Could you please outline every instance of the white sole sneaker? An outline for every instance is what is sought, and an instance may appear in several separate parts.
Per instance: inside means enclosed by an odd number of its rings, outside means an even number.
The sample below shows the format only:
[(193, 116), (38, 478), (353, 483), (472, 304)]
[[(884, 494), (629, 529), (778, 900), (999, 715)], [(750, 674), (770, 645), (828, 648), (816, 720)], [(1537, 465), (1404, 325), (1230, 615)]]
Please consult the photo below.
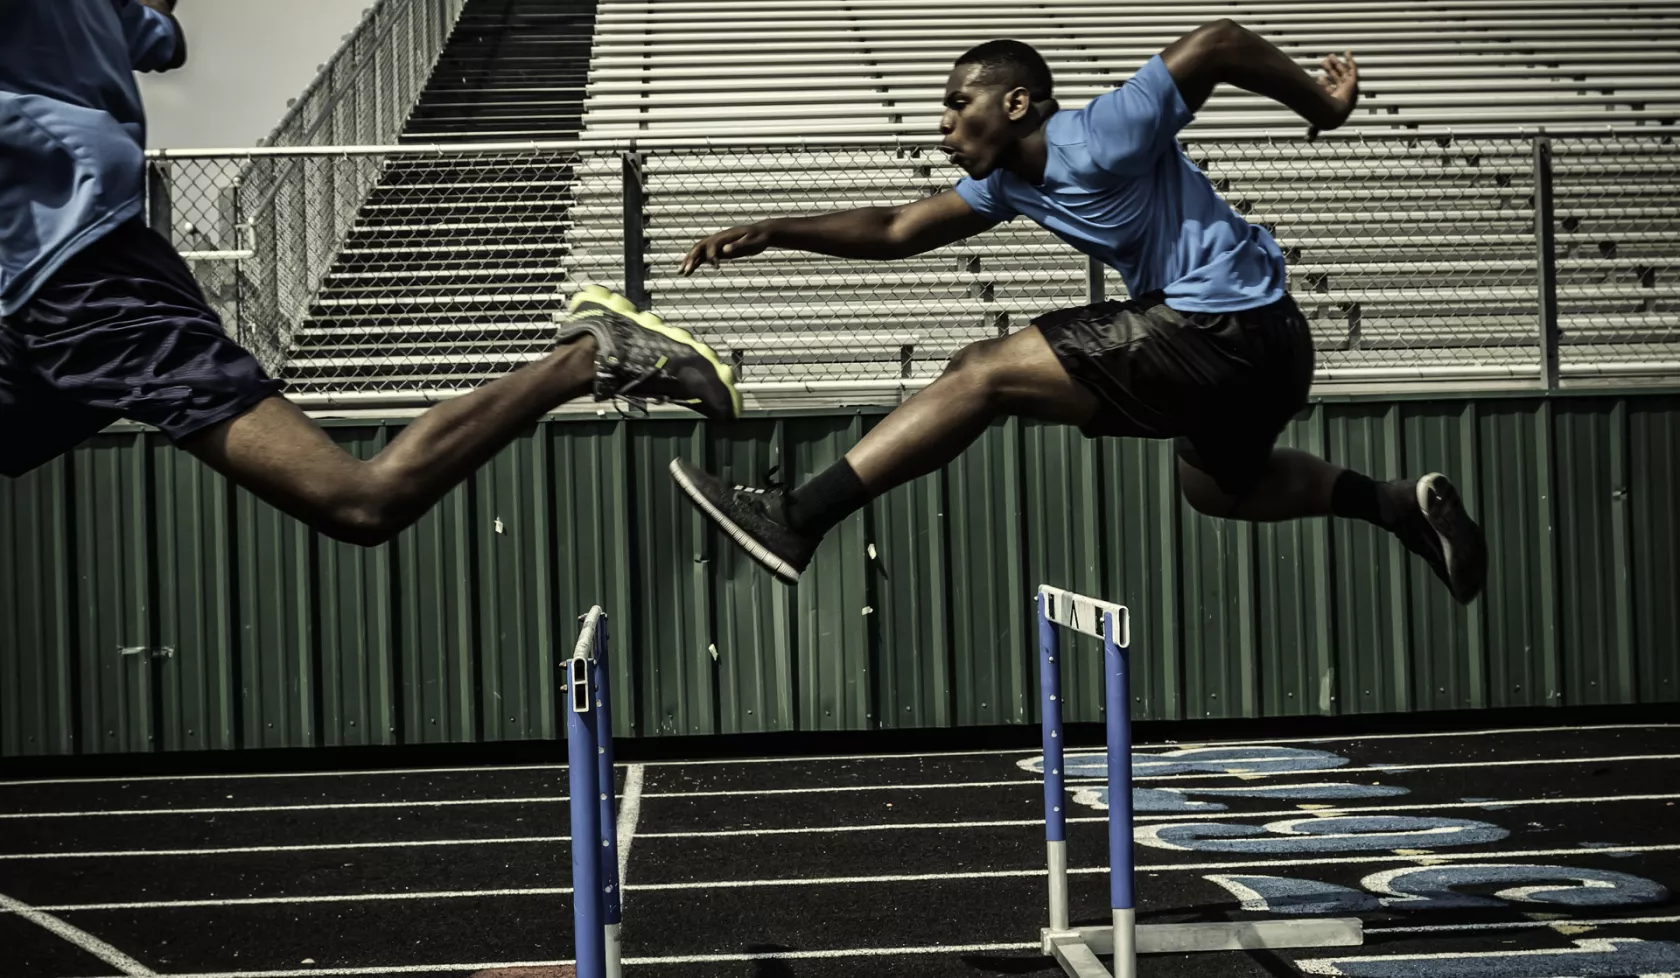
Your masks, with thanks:
[(677, 484), (702, 512), (729, 535), (732, 540), (757, 562), (788, 584), (798, 584), (801, 575), (799, 571), (769, 550), (716, 507), (685, 472), (680, 459), (673, 459), (669, 466), (669, 470)]
[(1431, 473), (1418, 480), (1415, 489), (1416, 501), (1423, 516), (1436, 535), (1455, 599), (1466, 604), (1479, 595), (1485, 583), (1486, 563), (1485, 539), (1481, 529), (1466, 512), (1461, 498), (1452, 482), (1443, 473)]

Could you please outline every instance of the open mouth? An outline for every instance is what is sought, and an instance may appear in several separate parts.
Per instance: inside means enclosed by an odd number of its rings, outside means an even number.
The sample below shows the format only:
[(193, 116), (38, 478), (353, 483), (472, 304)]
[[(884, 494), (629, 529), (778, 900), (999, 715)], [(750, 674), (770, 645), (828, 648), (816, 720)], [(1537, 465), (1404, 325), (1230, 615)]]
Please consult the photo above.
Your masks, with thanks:
[(942, 152), (946, 153), (949, 161), (954, 164), (961, 165), (962, 160), (964, 159), (963, 155), (951, 146), (942, 144), (938, 147)]

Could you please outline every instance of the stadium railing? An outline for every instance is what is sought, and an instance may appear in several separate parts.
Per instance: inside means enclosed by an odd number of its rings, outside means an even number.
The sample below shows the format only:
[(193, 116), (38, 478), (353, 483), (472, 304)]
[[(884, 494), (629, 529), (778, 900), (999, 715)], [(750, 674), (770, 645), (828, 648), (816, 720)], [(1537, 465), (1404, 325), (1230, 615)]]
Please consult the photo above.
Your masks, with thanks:
[[(1125, 294), (1120, 279), (1023, 218), (906, 262), (867, 263), (778, 251), (683, 278), (675, 267), (700, 236), (760, 217), (908, 200), (949, 188), (957, 174), (928, 140), (850, 134), (774, 145), (712, 137), (437, 146), (353, 146), (152, 153), (175, 174), (153, 218), (209, 227), (200, 210), (231, 205), (249, 235), (244, 255), (219, 267), (224, 317), (309, 406), (408, 407), (462, 392), (544, 354), (565, 295), (583, 281), (603, 282), (713, 343), (735, 362), (754, 402), (893, 401), (931, 380), (962, 344), (1014, 330), (1044, 311)], [(1275, 235), (1288, 256), (1290, 288), (1313, 324), (1321, 386), (1532, 387), (1610, 380), (1680, 381), (1680, 162), (1670, 130), (1632, 129), (1328, 134), (1313, 142), (1245, 131), (1197, 134), (1182, 145), (1236, 209)], [(242, 176), (283, 167), (301, 175), (296, 191), (248, 200)]]

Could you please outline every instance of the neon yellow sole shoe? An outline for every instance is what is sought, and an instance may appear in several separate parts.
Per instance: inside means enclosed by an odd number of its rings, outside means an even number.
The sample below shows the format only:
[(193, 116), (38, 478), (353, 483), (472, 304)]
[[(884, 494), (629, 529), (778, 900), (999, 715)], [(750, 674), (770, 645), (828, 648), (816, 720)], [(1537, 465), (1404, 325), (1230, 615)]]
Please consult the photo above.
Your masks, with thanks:
[(723, 363), (712, 349), (685, 330), (666, 324), (653, 313), (638, 311), (627, 298), (596, 284), (585, 285), (572, 295), (556, 341), (563, 342), (586, 333), (595, 337), (599, 348), (594, 396), (597, 401), (620, 398), (633, 402), (674, 403), (684, 405), (713, 420), (733, 420), (742, 414), (742, 401), (731, 366)]

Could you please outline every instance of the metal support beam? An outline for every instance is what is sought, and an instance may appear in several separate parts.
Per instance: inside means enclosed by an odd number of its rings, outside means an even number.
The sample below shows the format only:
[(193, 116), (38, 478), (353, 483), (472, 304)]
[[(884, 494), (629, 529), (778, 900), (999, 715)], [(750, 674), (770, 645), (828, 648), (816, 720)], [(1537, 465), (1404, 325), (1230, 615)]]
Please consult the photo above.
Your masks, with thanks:
[(1105, 265), (1095, 257), (1087, 256), (1087, 303), (1096, 304), (1106, 300)]
[(147, 226), (174, 245), (173, 200), (171, 173), (172, 165), (166, 160), (150, 160), (145, 168)]
[(643, 178), (643, 154), (633, 151), (622, 153), (623, 212), (623, 253), (624, 295), (640, 310), (647, 310), (645, 238), (645, 202)]
[(1539, 340), (1541, 345), (1543, 382), (1547, 389), (1556, 389), (1559, 376), (1559, 343), (1557, 293), (1557, 263), (1552, 179), (1553, 175), (1551, 138), (1543, 134), (1533, 137), (1534, 208), (1536, 229)]

